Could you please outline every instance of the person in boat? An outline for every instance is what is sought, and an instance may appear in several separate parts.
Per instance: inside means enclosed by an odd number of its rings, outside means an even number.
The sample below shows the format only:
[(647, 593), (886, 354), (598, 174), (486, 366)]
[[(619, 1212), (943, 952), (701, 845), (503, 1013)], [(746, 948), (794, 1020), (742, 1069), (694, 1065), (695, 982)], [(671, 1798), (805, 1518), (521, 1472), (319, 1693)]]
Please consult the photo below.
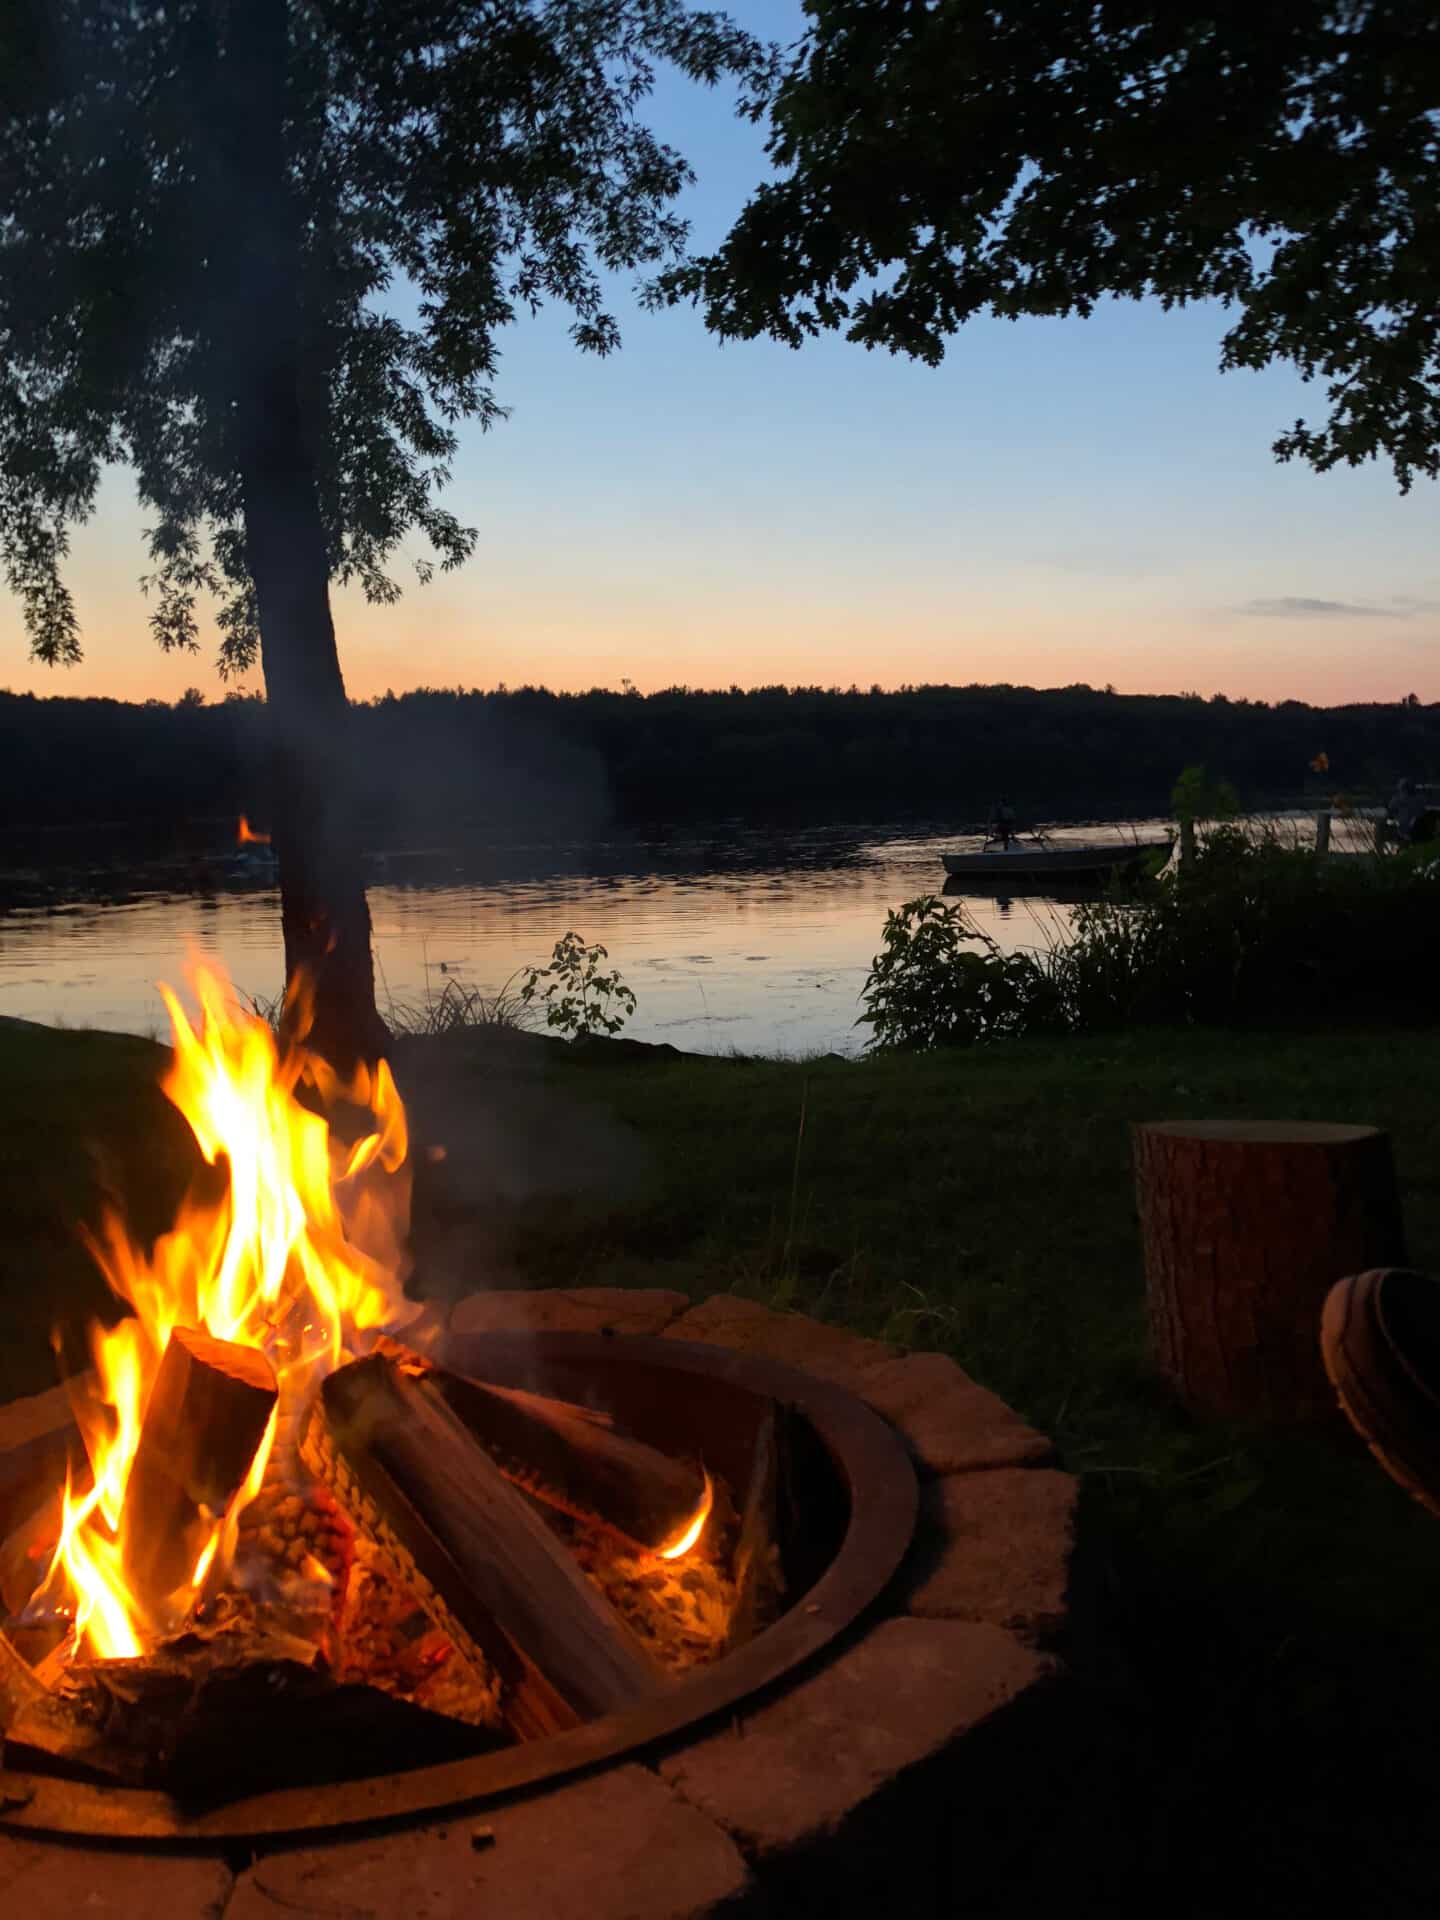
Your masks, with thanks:
[(1001, 800), (993, 806), (991, 820), (991, 839), (1000, 841), (1002, 850), (1008, 852), (1016, 829), (1016, 813), (1007, 800)]

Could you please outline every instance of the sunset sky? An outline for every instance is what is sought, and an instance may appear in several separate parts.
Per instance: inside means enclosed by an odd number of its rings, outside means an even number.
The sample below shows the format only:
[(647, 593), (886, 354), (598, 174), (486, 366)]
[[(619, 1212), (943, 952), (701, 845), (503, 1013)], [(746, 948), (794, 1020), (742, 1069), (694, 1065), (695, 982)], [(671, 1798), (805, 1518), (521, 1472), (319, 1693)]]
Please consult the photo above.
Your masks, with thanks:
[[(513, 416), (489, 435), (466, 432), (447, 503), (481, 534), (470, 566), (383, 609), (342, 594), (335, 607), (348, 686), (358, 698), (422, 684), (691, 685), (1003, 680), (1329, 701), (1440, 697), (1440, 568), (1433, 483), (1402, 499), (1387, 467), (1326, 474), (1273, 463), (1270, 442), (1298, 417), (1321, 418), (1324, 395), (1286, 372), (1219, 375), (1220, 311), (1116, 304), (1081, 322), (971, 323), (937, 371), (827, 339), (797, 352), (769, 343), (720, 347), (692, 311), (643, 316), (620, 290), (625, 349), (606, 362), (573, 351), (560, 313), (519, 321), (506, 338), (497, 394)], [(71, 569), (88, 657), (68, 672), (32, 666), (15, 605), (0, 598), (0, 685), (20, 690), (174, 699), (189, 683), (220, 696), (210, 645), (202, 657), (162, 657), (147, 633), (139, 511), (124, 472), (108, 479), (93, 521), (76, 535)], [(699, 246), (718, 240), (765, 167), (758, 131), (733, 119), (728, 97), (667, 79), (653, 101), (652, 123), (684, 150), (701, 177), (687, 204)], [(737, 0), (730, 12), (757, 30), (788, 38), (800, 28), (796, 0)]]

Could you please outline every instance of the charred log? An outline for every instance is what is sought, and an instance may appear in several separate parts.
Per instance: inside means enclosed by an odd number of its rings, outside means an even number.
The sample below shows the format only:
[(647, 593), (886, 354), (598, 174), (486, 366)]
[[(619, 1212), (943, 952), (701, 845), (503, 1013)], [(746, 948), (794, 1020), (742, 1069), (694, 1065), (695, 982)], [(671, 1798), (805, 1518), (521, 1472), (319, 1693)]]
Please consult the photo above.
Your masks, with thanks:
[(651, 1552), (661, 1549), (692, 1520), (704, 1496), (705, 1476), (698, 1466), (677, 1460), (616, 1430), (608, 1416), (576, 1405), (516, 1389), (494, 1386), (451, 1372), (396, 1342), (382, 1337), (376, 1348), (404, 1371), (430, 1383), (507, 1478), (537, 1500), (588, 1523), (598, 1523), (622, 1537), (627, 1545)]

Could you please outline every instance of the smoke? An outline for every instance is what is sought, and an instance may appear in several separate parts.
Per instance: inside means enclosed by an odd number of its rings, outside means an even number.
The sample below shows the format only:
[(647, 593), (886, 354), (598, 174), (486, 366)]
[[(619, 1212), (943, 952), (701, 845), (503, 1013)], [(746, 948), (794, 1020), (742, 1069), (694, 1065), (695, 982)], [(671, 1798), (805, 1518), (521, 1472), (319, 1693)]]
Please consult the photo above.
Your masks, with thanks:
[(400, 1043), (394, 1069), (411, 1123), (417, 1165), (412, 1222), (415, 1271), (412, 1293), (452, 1300), (483, 1289), (575, 1283), (578, 1277), (568, 1250), (581, 1223), (625, 1204), (645, 1184), (651, 1157), (636, 1136), (602, 1107), (567, 1087), (560, 1051), (567, 1043), (542, 1035), (504, 1032)]
[(356, 802), (367, 840), (378, 847), (453, 846), (468, 837), (490, 836), (550, 842), (588, 836), (607, 825), (612, 813), (609, 785), (600, 756), (589, 746), (567, 738), (559, 722), (560, 704), (550, 699), (423, 691), (356, 709), (352, 716)]

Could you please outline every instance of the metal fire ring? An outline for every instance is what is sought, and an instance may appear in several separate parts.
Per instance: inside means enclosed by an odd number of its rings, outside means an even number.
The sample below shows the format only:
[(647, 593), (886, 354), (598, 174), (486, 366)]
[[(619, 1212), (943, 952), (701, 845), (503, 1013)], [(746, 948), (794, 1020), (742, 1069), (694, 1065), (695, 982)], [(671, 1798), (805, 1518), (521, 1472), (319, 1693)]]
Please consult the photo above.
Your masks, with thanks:
[(508, 1366), (515, 1381), (549, 1371), (584, 1372), (600, 1387), (613, 1367), (675, 1371), (775, 1400), (801, 1415), (819, 1437), (849, 1498), (849, 1521), (837, 1554), (803, 1600), (742, 1648), (686, 1678), (663, 1696), (541, 1741), (410, 1771), (324, 1785), (272, 1790), (189, 1816), (161, 1791), (85, 1784), (0, 1768), (0, 1830), (196, 1850), (226, 1850), (246, 1839), (282, 1840), (466, 1809), (645, 1750), (714, 1719), (809, 1662), (857, 1620), (885, 1588), (912, 1541), (919, 1495), (910, 1458), (892, 1428), (851, 1394), (792, 1368), (730, 1349), (660, 1338), (553, 1333), (506, 1334), (451, 1338), (443, 1353), (459, 1363), (462, 1351), (485, 1352), (487, 1378), (502, 1379)]

